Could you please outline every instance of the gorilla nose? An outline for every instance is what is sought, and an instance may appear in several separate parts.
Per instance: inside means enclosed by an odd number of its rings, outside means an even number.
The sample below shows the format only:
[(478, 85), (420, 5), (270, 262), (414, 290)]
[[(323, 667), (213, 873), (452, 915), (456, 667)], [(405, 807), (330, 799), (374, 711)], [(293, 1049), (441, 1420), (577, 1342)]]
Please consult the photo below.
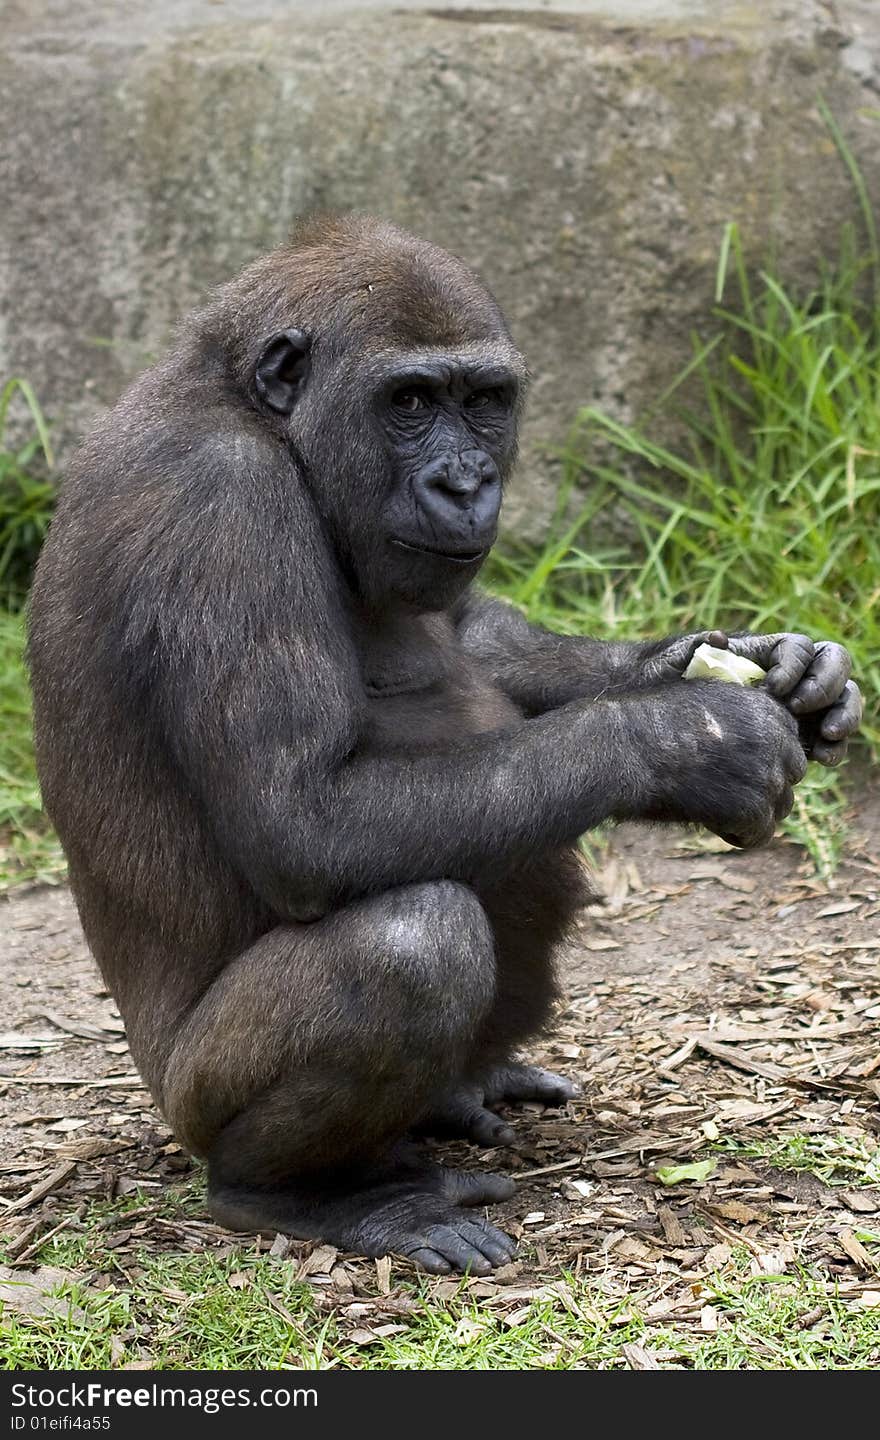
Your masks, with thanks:
[(451, 460), (436, 461), (425, 467), (415, 479), (414, 486), (419, 504), (433, 518), (448, 522), (453, 518), (478, 530), (495, 522), (500, 504), (500, 486), (498, 470), (490, 456), (478, 451), (465, 453)]

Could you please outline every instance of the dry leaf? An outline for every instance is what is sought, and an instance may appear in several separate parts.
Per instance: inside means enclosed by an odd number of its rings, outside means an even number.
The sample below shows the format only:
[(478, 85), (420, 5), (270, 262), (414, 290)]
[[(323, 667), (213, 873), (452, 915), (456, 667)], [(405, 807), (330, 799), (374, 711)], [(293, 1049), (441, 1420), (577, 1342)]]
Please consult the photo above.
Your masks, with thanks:
[(395, 1334), (404, 1332), (407, 1327), (395, 1324), (389, 1324), (370, 1329), (361, 1328), (351, 1331), (346, 1338), (355, 1345), (362, 1347), (375, 1343)]
[(875, 1261), (855, 1234), (850, 1230), (844, 1230), (838, 1238), (841, 1247), (859, 1269), (870, 1271), (877, 1269)]
[(54, 1152), (59, 1158), (74, 1160), (86, 1160), (117, 1153), (131, 1148), (134, 1141), (96, 1136), (83, 1136), (60, 1144)]
[(662, 1367), (651, 1352), (644, 1346), (635, 1342), (626, 1342), (621, 1347), (623, 1355), (632, 1370), (658, 1370)]
[(722, 1269), (730, 1262), (733, 1252), (731, 1246), (725, 1243), (718, 1243), (705, 1252), (704, 1261), (707, 1271)]
[(303, 1260), (299, 1268), (297, 1278), (302, 1279), (315, 1274), (325, 1274), (329, 1275), (336, 1262), (338, 1251), (334, 1246), (323, 1245), (318, 1247), (308, 1256)]
[(723, 1219), (743, 1224), (762, 1222), (768, 1218), (765, 1214), (738, 1200), (717, 1201), (708, 1206), (712, 1213), (719, 1216)]
[(461, 1346), (467, 1346), (484, 1334), (489, 1327), (488, 1321), (476, 1321), (468, 1317), (462, 1317), (456, 1324), (452, 1337), (455, 1344)]
[(84, 1022), (68, 1019), (52, 1011), (47, 1010), (42, 1013), (52, 1024), (65, 1033), (92, 1040), (106, 1040), (114, 1034), (124, 1034), (124, 1025), (112, 1023), (100, 1027)]

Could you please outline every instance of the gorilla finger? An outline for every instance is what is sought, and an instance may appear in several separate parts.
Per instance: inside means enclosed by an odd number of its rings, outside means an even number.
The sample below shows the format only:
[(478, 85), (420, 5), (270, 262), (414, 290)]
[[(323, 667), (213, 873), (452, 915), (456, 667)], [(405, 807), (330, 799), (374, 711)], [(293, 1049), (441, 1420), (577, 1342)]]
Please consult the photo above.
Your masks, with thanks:
[(490, 1273), (492, 1266), (491, 1262), (450, 1225), (437, 1224), (429, 1227), (424, 1234), (429, 1248), (448, 1260), (455, 1268), (475, 1274), (484, 1275)]
[(550, 1106), (562, 1105), (579, 1094), (578, 1087), (565, 1077), (538, 1067), (523, 1065), (513, 1065), (500, 1072), (498, 1076), (499, 1088), (497, 1098), (518, 1101), (537, 1101)]
[(408, 1257), (429, 1273), (437, 1275), (445, 1275), (450, 1273), (452, 1269), (450, 1262), (437, 1252), (431, 1249), (424, 1247), (407, 1252)]
[(774, 808), (774, 813), (777, 824), (790, 813), (794, 804), (794, 791), (792, 785), (786, 785), (783, 789), (777, 802)]
[(515, 1193), (516, 1187), (515, 1183), (510, 1177), (489, 1172), (479, 1173), (446, 1169), (443, 1175), (442, 1189), (447, 1198), (458, 1204), (466, 1206), (475, 1206), (491, 1204), (508, 1199)]
[(836, 741), (847, 738), (858, 730), (863, 712), (863, 700), (858, 686), (850, 679), (846, 684), (840, 700), (829, 708), (821, 718), (820, 733), (825, 740)]
[(722, 832), (720, 837), (728, 843), (738, 848), (747, 849), (757, 848), (769, 844), (774, 837), (776, 825), (775, 818), (766, 817), (759, 820), (755, 819), (743, 824), (740, 829), (728, 832)]
[(786, 702), (794, 714), (799, 715), (825, 709), (839, 700), (843, 694), (851, 669), (851, 659), (844, 647), (832, 642), (821, 642), (816, 648), (816, 654), (805, 677), (787, 697)]
[(554, 1084), (542, 1089), (538, 1096), (540, 1102), (550, 1107), (561, 1107), (571, 1100), (579, 1097), (581, 1093), (579, 1086), (562, 1077), (553, 1077)]
[(834, 743), (827, 742), (820, 739), (813, 744), (810, 758), (817, 763), (825, 767), (834, 768), (842, 762), (846, 755), (848, 748), (848, 740), (844, 740)]
[[(765, 685), (769, 693), (778, 698), (787, 696), (807, 672), (814, 655), (814, 646), (809, 637), (799, 634), (782, 635), (766, 659), (768, 665)], [(762, 663), (757, 656), (751, 657)]]
[(502, 1232), (491, 1226), (480, 1226), (472, 1222), (465, 1222), (461, 1227), (461, 1234), (494, 1265), (505, 1265), (513, 1258), (516, 1248), (511, 1239)]
[(512, 1145), (516, 1137), (514, 1129), (493, 1112), (481, 1107), (465, 1116), (465, 1130), (472, 1140), (481, 1145), (489, 1147), (500, 1145)]
[(808, 757), (802, 745), (798, 743), (786, 747), (783, 761), (785, 773), (787, 780), (795, 784), (800, 782), (805, 776), (808, 765)]

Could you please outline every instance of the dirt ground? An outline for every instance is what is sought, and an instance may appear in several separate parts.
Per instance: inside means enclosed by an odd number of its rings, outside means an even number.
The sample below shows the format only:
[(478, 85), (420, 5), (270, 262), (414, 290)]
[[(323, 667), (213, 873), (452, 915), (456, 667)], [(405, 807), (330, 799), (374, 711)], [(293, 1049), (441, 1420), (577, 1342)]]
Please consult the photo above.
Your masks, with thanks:
[[(477, 1297), (500, 1296), (510, 1309), (555, 1281), (564, 1267), (620, 1293), (651, 1279), (655, 1320), (707, 1326), (700, 1280), (746, 1250), (754, 1275), (775, 1275), (795, 1263), (859, 1303), (880, 1304), (876, 1259), (857, 1234), (880, 1229), (880, 1178), (880, 788), (864, 786), (855, 805), (847, 856), (831, 889), (816, 880), (802, 850), (779, 839), (766, 851), (746, 855), (685, 832), (620, 827), (599, 853), (596, 870), (606, 899), (581, 917), (578, 942), (564, 957), (565, 1004), (553, 1033), (529, 1057), (578, 1079), (583, 1096), (564, 1111), (519, 1110), (516, 1148), (489, 1152), (447, 1144), (443, 1156), (485, 1168), (510, 1169), (520, 1181), (515, 1198), (492, 1215), (521, 1239), (521, 1259), (490, 1280), (470, 1281)], [(93, 1197), (137, 1196), (139, 1206), (107, 1233), (115, 1253), (221, 1246), (230, 1240), (196, 1210), (171, 1220), (159, 1213), (175, 1185), (190, 1188), (199, 1171), (177, 1147), (133, 1069), (119, 1018), (87, 952), (68, 891), (42, 888), (16, 894), (0, 905), (0, 1186), (11, 1263), (24, 1267), (48, 1234), (81, 1221)], [(320, 1304), (344, 1306), (360, 1266), (324, 1246), (312, 1264), (309, 1246), (293, 1244), (287, 1250), (322, 1287)], [(807, 1137), (811, 1162), (804, 1172), (773, 1165), (773, 1145), (793, 1135)], [(708, 1157), (709, 1173), (663, 1185), (656, 1170), (691, 1163)]]

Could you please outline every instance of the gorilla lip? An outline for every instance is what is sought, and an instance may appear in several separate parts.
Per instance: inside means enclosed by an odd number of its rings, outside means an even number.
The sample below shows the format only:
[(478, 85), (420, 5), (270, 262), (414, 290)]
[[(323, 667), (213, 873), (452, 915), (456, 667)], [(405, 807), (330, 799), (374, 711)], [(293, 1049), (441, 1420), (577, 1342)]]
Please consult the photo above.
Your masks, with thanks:
[(426, 546), (415, 544), (394, 538), (390, 542), (398, 547), (414, 553), (428, 555), (458, 564), (472, 564), (484, 557), (489, 547), (471, 551), (446, 551)]

